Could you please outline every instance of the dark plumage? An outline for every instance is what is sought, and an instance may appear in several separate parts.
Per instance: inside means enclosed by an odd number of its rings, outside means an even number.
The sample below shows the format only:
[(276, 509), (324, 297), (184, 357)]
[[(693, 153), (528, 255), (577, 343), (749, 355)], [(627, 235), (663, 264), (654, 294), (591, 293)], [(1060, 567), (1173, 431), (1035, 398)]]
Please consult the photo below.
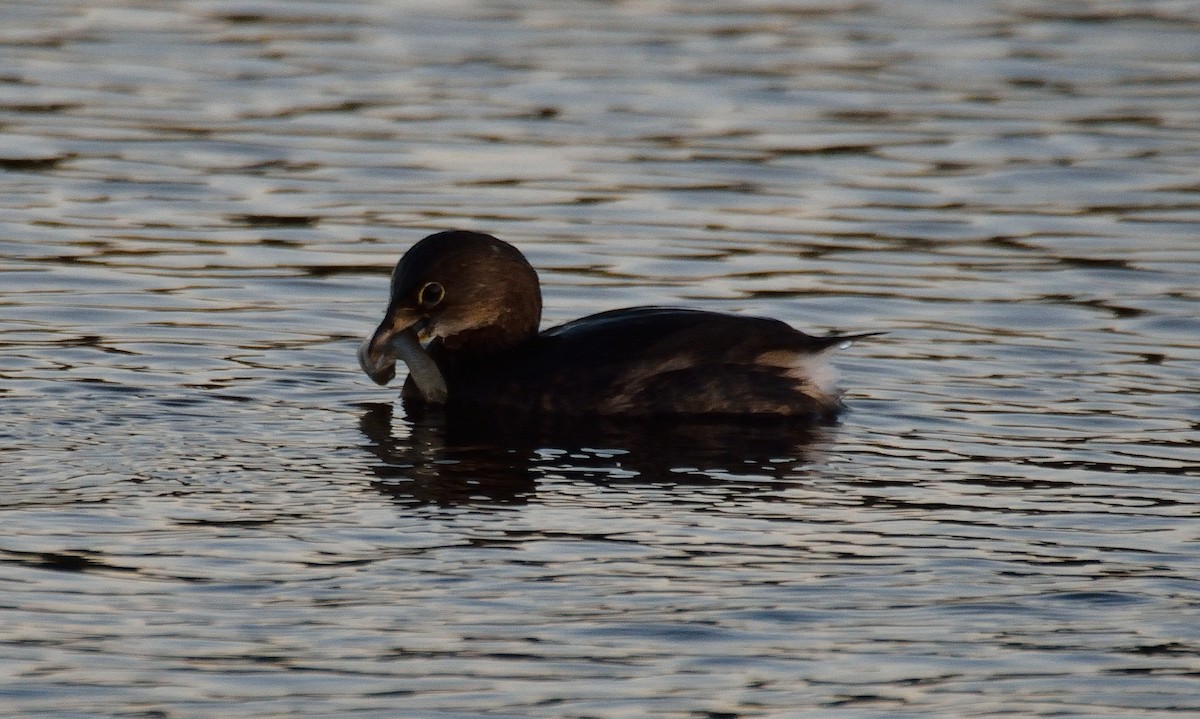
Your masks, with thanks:
[[(486, 234), (453, 230), (432, 235), (413, 246), (400, 260), (392, 276), (390, 303), (384, 320), (359, 351), (361, 367), (380, 385), (392, 379), (397, 353), (411, 368), (403, 393), (406, 403), (445, 403), (448, 411), (527, 416), (734, 416), (767, 415), (809, 418), (831, 417), (841, 407), (827, 353), (864, 335), (812, 337), (777, 320), (686, 309), (639, 307), (599, 313), (538, 333), (542, 300), (537, 274), (516, 248)], [(429, 341), (423, 351), (417, 339)]]

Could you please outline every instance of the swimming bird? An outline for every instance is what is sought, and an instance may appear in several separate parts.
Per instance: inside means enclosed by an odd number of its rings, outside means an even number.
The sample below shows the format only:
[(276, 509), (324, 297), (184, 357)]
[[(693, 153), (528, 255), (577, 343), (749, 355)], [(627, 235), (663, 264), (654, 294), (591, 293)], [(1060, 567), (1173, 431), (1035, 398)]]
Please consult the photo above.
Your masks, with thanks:
[(361, 368), (381, 386), (393, 379), (398, 356), (410, 371), (401, 393), (406, 405), (444, 405), (447, 412), (512, 417), (735, 417), (768, 416), (814, 419), (832, 419), (842, 407), (829, 354), (873, 333), (814, 337), (777, 320), (690, 309), (646, 306), (602, 312), (538, 332), (543, 302), (537, 273), (517, 247), (487, 234), (457, 230), (432, 234), (408, 249), (392, 273), (390, 299), (383, 321), (358, 349)]

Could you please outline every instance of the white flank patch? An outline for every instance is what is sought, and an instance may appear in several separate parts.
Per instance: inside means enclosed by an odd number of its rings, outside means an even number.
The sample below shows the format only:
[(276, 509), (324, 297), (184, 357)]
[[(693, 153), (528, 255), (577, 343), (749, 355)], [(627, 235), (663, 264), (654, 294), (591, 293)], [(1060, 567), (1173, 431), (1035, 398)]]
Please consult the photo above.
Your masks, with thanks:
[(803, 354), (789, 351), (775, 350), (758, 356), (758, 363), (779, 368), (789, 377), (795, 381), (798, 390), (823, 402), (835, 402), (841, 394), (836, 385), (838, 378), (837, 371), (829, 359), (832, 350), (827, 350), (814, 354)]

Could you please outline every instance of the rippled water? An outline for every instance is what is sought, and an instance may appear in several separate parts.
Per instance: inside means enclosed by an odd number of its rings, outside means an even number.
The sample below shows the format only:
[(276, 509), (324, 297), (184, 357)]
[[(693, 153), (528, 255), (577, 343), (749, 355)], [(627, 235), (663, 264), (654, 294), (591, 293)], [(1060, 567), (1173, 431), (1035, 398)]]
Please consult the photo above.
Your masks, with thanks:
[[(0, 713), (9, 716), (751, 717), (1194, 716), (1200, 704), (1200, 39), (1200, 11), (1176, 2), (393, 2), (59, 1), (0, 5), (0, 468)], [(547, 325), (608, 307), (667, 303), (779, 317), (811, 332), (888, 330), (839, 356), (851, 411), (839, 425), (801, 434), (769, 426), (593, 427), (583, 434), (468, 436), (404, 417), (393, 389), (378, 390), (356, 369), (355, 344), (381, 315), (390, 265), (417, 238), (448, 226), (490, 231), (521, 246), (544, 276)]]

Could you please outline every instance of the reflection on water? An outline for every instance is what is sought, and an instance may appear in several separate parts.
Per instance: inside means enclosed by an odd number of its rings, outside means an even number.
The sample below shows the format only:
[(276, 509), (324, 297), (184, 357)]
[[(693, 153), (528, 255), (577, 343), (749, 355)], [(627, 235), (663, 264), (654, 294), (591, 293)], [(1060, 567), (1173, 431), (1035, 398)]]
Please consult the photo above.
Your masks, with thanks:
[(368, 441), (365, 448), (382, 462), (371, 467), (380, 480), (373, 485), (400, 501), (451, 506), (465, 503), (524, 502), (536, 491), (537, 479), (567, 477), (604, 487), (625, 482), (640, 482), (685, 490), (692, 486), (734, 482), (744, 485), (771, 482), (793, 474), (818, 453), (831, 428), (777, 421), (678, 420), (668, 424), (657, 421), (623, 419), (555, 421), (552, 425), (477, 423), (460, 416), (451, 421), (435, 411), (408, 421), (393, 421), (393, 404), (367, 404), (359, 426)]
[[(0, 4), (0, 537), (0, 716), (739, 717), (1192, 716), (1198, 703), (1200, 555), (1197, 544), (1200, 159), (1200, 17), (1188, 3), (944, 3), (512, 2), (58, 2)], [(394, 395), (360, 376), (354, 347), (377, 320), (391, 266), (414, 240), (450, 226), (488, 231), (519, 246), (543, 276), (547, 327), (607, 308), (660, 303), (776, 317), (817, 335), (834, 328), (889, 333), (836, 356), (850, 410), (837, 425), (801, 430), (770, 425), (471, 426), (402, 414)]]
[(524, 503), (535, 491), (535, 476), (531, 469), (533, 447), (520, 442), (511, 446), (488, 438), (454, 437), (443, 424), (435, 419), (393, 426), (393, 404), (368, 404), (360, 421), (360, 428), (367, 441), (364, 448), (380, 460), (371, 466), (378, 479), (373, 486), (400, 502), (452, 506), (480, 501), (487, 503)]

